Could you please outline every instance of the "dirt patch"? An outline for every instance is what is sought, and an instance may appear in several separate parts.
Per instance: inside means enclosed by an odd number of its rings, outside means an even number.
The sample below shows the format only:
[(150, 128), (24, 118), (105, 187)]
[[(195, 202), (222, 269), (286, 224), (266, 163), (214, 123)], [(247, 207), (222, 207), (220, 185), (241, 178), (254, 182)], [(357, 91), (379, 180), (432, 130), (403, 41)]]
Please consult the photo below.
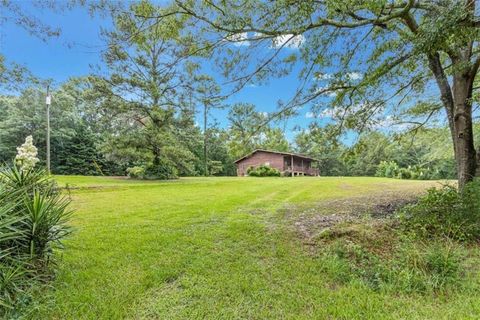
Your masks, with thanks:
[[(326, 235), (350, 233), (359, 228), (350, 228), (354, 224), (371, 225), (383, 224), (392, 218), (398, 209), (408, 204), (414, 203), (419, 193), (391, 191), (366, 195), (340, 199), (329, 200), (318, 203), (315, 206), (307, 208), (301, 208), (297, 206), (289, 206), (284, 208), (284, 217), (290, 222), (288, 223), (306, 244), (310, 244), (316, 241), (319, 237), (323, 237)], [(338, 228), (343, 228), (343, 232)]]

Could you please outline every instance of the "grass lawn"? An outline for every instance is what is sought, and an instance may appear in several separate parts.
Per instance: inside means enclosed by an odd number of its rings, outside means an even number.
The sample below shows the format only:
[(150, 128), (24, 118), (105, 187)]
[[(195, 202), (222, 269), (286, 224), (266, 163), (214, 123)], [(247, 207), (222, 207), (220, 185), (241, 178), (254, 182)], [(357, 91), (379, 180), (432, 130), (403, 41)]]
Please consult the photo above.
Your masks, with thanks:
[[(448, 295), (398, 293), (372, 289), (358, 281), (339, 284), (336, 280), (334, 262), (311, 252), (293, 230), (281, 209), (287, 204), (303, 208), (334, 199), (381, 193), (388, 190), (396, 192), (422, 192), (431, 182), (396, 180), (377, 178), (317, 178), (311, 177), (283, 178), (188, 178), (166, 182), (144, 182), (102, 177), (59, 177), (59, 184), (76, 187), (71, 192), (75, 213), (71, 222), (76, 230), (65, 243), (67, 248), (58, 255), (59, 271), (51, 289), (44, 293), (35, 313), (35, 319), (393, 319), (474, 319), (480, 317), (480, 297), (467, 289), (450, 291)], [(472, 279), (477, 285), (480, 280), (477, 273)]]

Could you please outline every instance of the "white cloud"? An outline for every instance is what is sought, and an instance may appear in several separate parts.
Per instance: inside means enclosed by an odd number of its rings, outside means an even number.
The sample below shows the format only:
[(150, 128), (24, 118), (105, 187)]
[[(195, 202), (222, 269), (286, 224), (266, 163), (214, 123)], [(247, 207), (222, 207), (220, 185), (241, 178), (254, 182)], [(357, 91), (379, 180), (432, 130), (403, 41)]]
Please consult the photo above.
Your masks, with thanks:
[(337, 92), (332, 90), (328, 90), (328, 87), (325, 87), (321, 86), (316, 89), (315, 92), (317, 94), (325, 95), (331, 97), (335, 97), (337, 96)]
[(351, 80), (359, 80), (363, 78), (363, 75), (361, 73), (357, 72), (351, 72), (346, 74), (347, 78)]
[(316, 115), (312, 112), (308, 112), (305, 114), (305, 118), (309, 119), (312, 118), (316, 118)]
[(339, 108), (325, 108), (327, 109), (323, 109), (320, 113), (308, 112), (305, 114), (305, 118), (309, 119), (313, 119), (318, 118), (318, 119), (325, 118), (334, 118), (339, 111)]
[(231, 42), (233, 45), (238, 46), (249, 46), (250, 44), (250, 42), (248, 40), (248, 36), (247, 32), (241, 32), (243, 33), (233, 34), (226, 37), (227, 41)]
[(289, 34), (285, 35), (281, 35), (276, 37), (272, 39), (272, 47), (277, 49), (283, 46), (284, 47), (294, 49), (298, 49), (305, 41), (305, 37), (302, 35), (298, 35), (294, 36), (293, 34)]
[[(328, 73), (320, 73), (315, 76), (315, 78), (316, 80), (321, 81), (327, 80), (331, 80), (334, 78), (334, 74)], [(363, 77), (362, 73), (356, 72), (348, 72), (350, 73), (346, 73), (345, 76), (348, 80), (359, 80), (363, 78)]]
[(408, 129), (411, 125), (407, 123), (400, 123), (395, 117), (391, 115), (388, 115), (383, 118), (376, 119), (375, 122), (371, 125), (372, 129), (376, 129), (377, 130), (382, 129), (386, 129), (396, 131), (402, 131)]
[(339, 112), (339, 108), (327, 108), (323, 110), (322, 111), (320, 115), (322, 116), (320, 117), (326, 117), (331, 118), (335, 117), (338, 113)]
[(260, 112), (264, 117), (268, 117), (269, 113), (267, 112)]
[(325, 73), (320, 73), (322, 74), (317, 74), (315, 77), (315, 79), (320, 81), (323, 80), (329, 80), (333, 78), (333, 74)]

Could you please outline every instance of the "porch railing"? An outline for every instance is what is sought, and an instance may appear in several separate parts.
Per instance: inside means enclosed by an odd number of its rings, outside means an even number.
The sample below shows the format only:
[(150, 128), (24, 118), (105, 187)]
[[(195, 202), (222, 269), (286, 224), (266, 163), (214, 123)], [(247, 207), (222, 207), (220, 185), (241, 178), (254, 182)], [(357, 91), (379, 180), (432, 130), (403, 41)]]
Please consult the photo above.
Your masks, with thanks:
[(291, 166), (285, 166), (285, 171), (293, 172), (291, 171), (298, 172), (302, 172), (308, 175), (318, 175), (319, 173), (319, 169), (315, 168), (307, 168), (299, 166), (293, 165), (293, 171)]

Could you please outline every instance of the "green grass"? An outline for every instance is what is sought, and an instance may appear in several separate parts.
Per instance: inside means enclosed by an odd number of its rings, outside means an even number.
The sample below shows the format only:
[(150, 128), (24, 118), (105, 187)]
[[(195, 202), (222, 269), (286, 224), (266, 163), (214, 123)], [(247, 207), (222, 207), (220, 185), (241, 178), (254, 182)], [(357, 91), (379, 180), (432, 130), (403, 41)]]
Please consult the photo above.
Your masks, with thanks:
[[(76, 231), (66, 242), (66, 249), (58, 254), (59, 270), (51, 289), (45, 291), (34, 313), (34, 319), (393, 319), (475, 319), (480, 313), (480, 297), (466, 289), (451, 292), (447, 295), (411, 295), (374, 291), (356, 280), (339, 285), (331, 274), (336, 268), (334, 259), (330, 261), (310, 253), (290, 229), (278, 210), (286, 204), (309, 205), (323, 200), (369, 194), (386, 190), (423, 190), (428, 182), (369, 178), (189, 178), (165, 182), (154, 181), (142, 182), (122, 179), (98, 177), (56, 177), (60, 184), (78, 188), (70, 190), (76, 212), (71, 223)], [(477, 283), (480, 277), (476, 273), (472, 278)]]

